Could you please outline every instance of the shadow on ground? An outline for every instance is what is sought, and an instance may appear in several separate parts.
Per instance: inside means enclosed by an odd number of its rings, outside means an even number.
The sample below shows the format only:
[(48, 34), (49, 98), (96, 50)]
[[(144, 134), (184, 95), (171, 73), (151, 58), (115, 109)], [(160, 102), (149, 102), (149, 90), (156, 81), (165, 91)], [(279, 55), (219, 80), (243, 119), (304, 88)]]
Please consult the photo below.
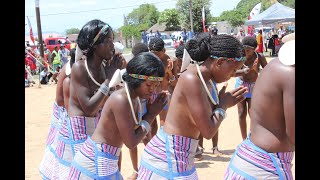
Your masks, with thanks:
[(196, 168), (208, 168), (209, 166), (209, 164), (214, 164), (215, 161), (228, 162), (230, 161), (231, 157), (235, 150), (236, 149), (231, 149), (233, 150), (220, 150), (224, 155), (219, 156), (215, 155), (214, 155), (210, 152), (204, 152), (203, 155), (203, 159), (201, 161), (197, 161), (195, 162)]

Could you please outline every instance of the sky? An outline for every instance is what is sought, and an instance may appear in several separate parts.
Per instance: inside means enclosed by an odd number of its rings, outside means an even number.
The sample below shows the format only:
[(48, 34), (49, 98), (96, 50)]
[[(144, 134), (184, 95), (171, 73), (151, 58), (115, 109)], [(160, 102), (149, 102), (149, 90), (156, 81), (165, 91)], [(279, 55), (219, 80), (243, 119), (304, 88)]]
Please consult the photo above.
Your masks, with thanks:
[[(42, 33), (49, 32), (55, 32), (64, 34), (66, 29), (75, 28), (81, 29), (84, 24), (93, 19), (97, 18), (109, 24), (113, 29), (117, 29), (123, 25), (123, 15), (128, 15), (134, 8), (138, 8), (142, 4), (147, 3), (154, 4), (160, 12), (166, 9), (176, 8), (175, 7), (177, 0), (53, 0), (55, 1), (47, 0), (39, 0), (39, 5), (41, 25), (41, 29)], [(29, 33), (28, 17), (34, 34), (37, 34), (37, 26), (35, 4), (35, 0), (25, 0), (25, 25), (26, 33)], [(212, 4), (211, 3), (210, 11), (213, 16), (219, 16), (224, 11), (234, 9), (240, 0), (211, 0)]]

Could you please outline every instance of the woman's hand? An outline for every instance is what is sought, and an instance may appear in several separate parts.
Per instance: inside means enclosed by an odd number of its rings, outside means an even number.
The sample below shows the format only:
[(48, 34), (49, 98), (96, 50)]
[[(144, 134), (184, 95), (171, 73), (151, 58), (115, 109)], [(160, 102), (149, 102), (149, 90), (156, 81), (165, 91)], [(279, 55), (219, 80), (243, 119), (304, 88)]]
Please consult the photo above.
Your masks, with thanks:
[(147, 109), (148, 113), (149, 113), (155, 116), (159, 114), (167, 104), (168, 103), (168, 99), (169, 93), (168, 91), (163, 91), (158, 94), (156, 99), (151, 103), (151, 99), (149, 99), (147, 105)]
[(259, 73), (258, 66), (259, 65), (258, 61), (259, 63), (258, 56), (255, 60), (251, 69), (257, 72), (258, 73)]
[(228, 108), (233, 106), (245, 99), (245, 95), (248, 91), (249, 90), (245, 87), (241, 86), (229, 92), (225, 92), (227, 85), (227, 83), (225, 83), (225, 84), (219, 92), (219, 107), (225, 110)]

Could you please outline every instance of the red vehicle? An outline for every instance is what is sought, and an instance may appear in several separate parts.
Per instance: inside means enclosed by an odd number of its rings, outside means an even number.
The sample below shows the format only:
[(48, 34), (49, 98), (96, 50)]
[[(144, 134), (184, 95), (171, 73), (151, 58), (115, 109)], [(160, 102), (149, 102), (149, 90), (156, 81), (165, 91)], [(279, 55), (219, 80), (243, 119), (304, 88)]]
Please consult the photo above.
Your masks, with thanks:
[(70, 47), (71, 43), (70, 40), (67, 39), (63, 37), (53, 37), (51, 38), (47, 38), (44, 40), (44, 44), (50, 51), (51, 52), (53, 51), (55, 46), (60, 46), (60, 44), (64, 44), (66, 49), (68, 49), (70, 52)]

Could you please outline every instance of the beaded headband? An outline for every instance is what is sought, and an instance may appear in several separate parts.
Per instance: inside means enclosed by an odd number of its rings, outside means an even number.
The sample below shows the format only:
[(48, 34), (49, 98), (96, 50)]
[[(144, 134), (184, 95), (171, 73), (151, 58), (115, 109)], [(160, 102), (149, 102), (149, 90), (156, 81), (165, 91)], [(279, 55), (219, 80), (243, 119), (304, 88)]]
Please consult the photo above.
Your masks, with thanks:
[(92, 44), (90, 45), (93, 46), (94, 44), (98, 39), (102, 32), (107, 32), (110, 26), (107, 24), (103, 26), (97, 34), (93, 40)]
[(248, 45), (243, 45), (243, 47), (248, 48), (255, 49), (257, 49), (252, 46)]
[(129, 76), (133, 77), (133, 78), (145, 80), (156, 81), (163, 81), (163, 77), (150, 76), (135, 74), (129, 74)]
[(226, 57), (219, 57), (211, 55), (210, 57), (214, 59), (223, 58), (227, 60), (238, 62), (242, 61), (246, 61), (246, 57), (245, 56), (241, 57), (228, 58)]

